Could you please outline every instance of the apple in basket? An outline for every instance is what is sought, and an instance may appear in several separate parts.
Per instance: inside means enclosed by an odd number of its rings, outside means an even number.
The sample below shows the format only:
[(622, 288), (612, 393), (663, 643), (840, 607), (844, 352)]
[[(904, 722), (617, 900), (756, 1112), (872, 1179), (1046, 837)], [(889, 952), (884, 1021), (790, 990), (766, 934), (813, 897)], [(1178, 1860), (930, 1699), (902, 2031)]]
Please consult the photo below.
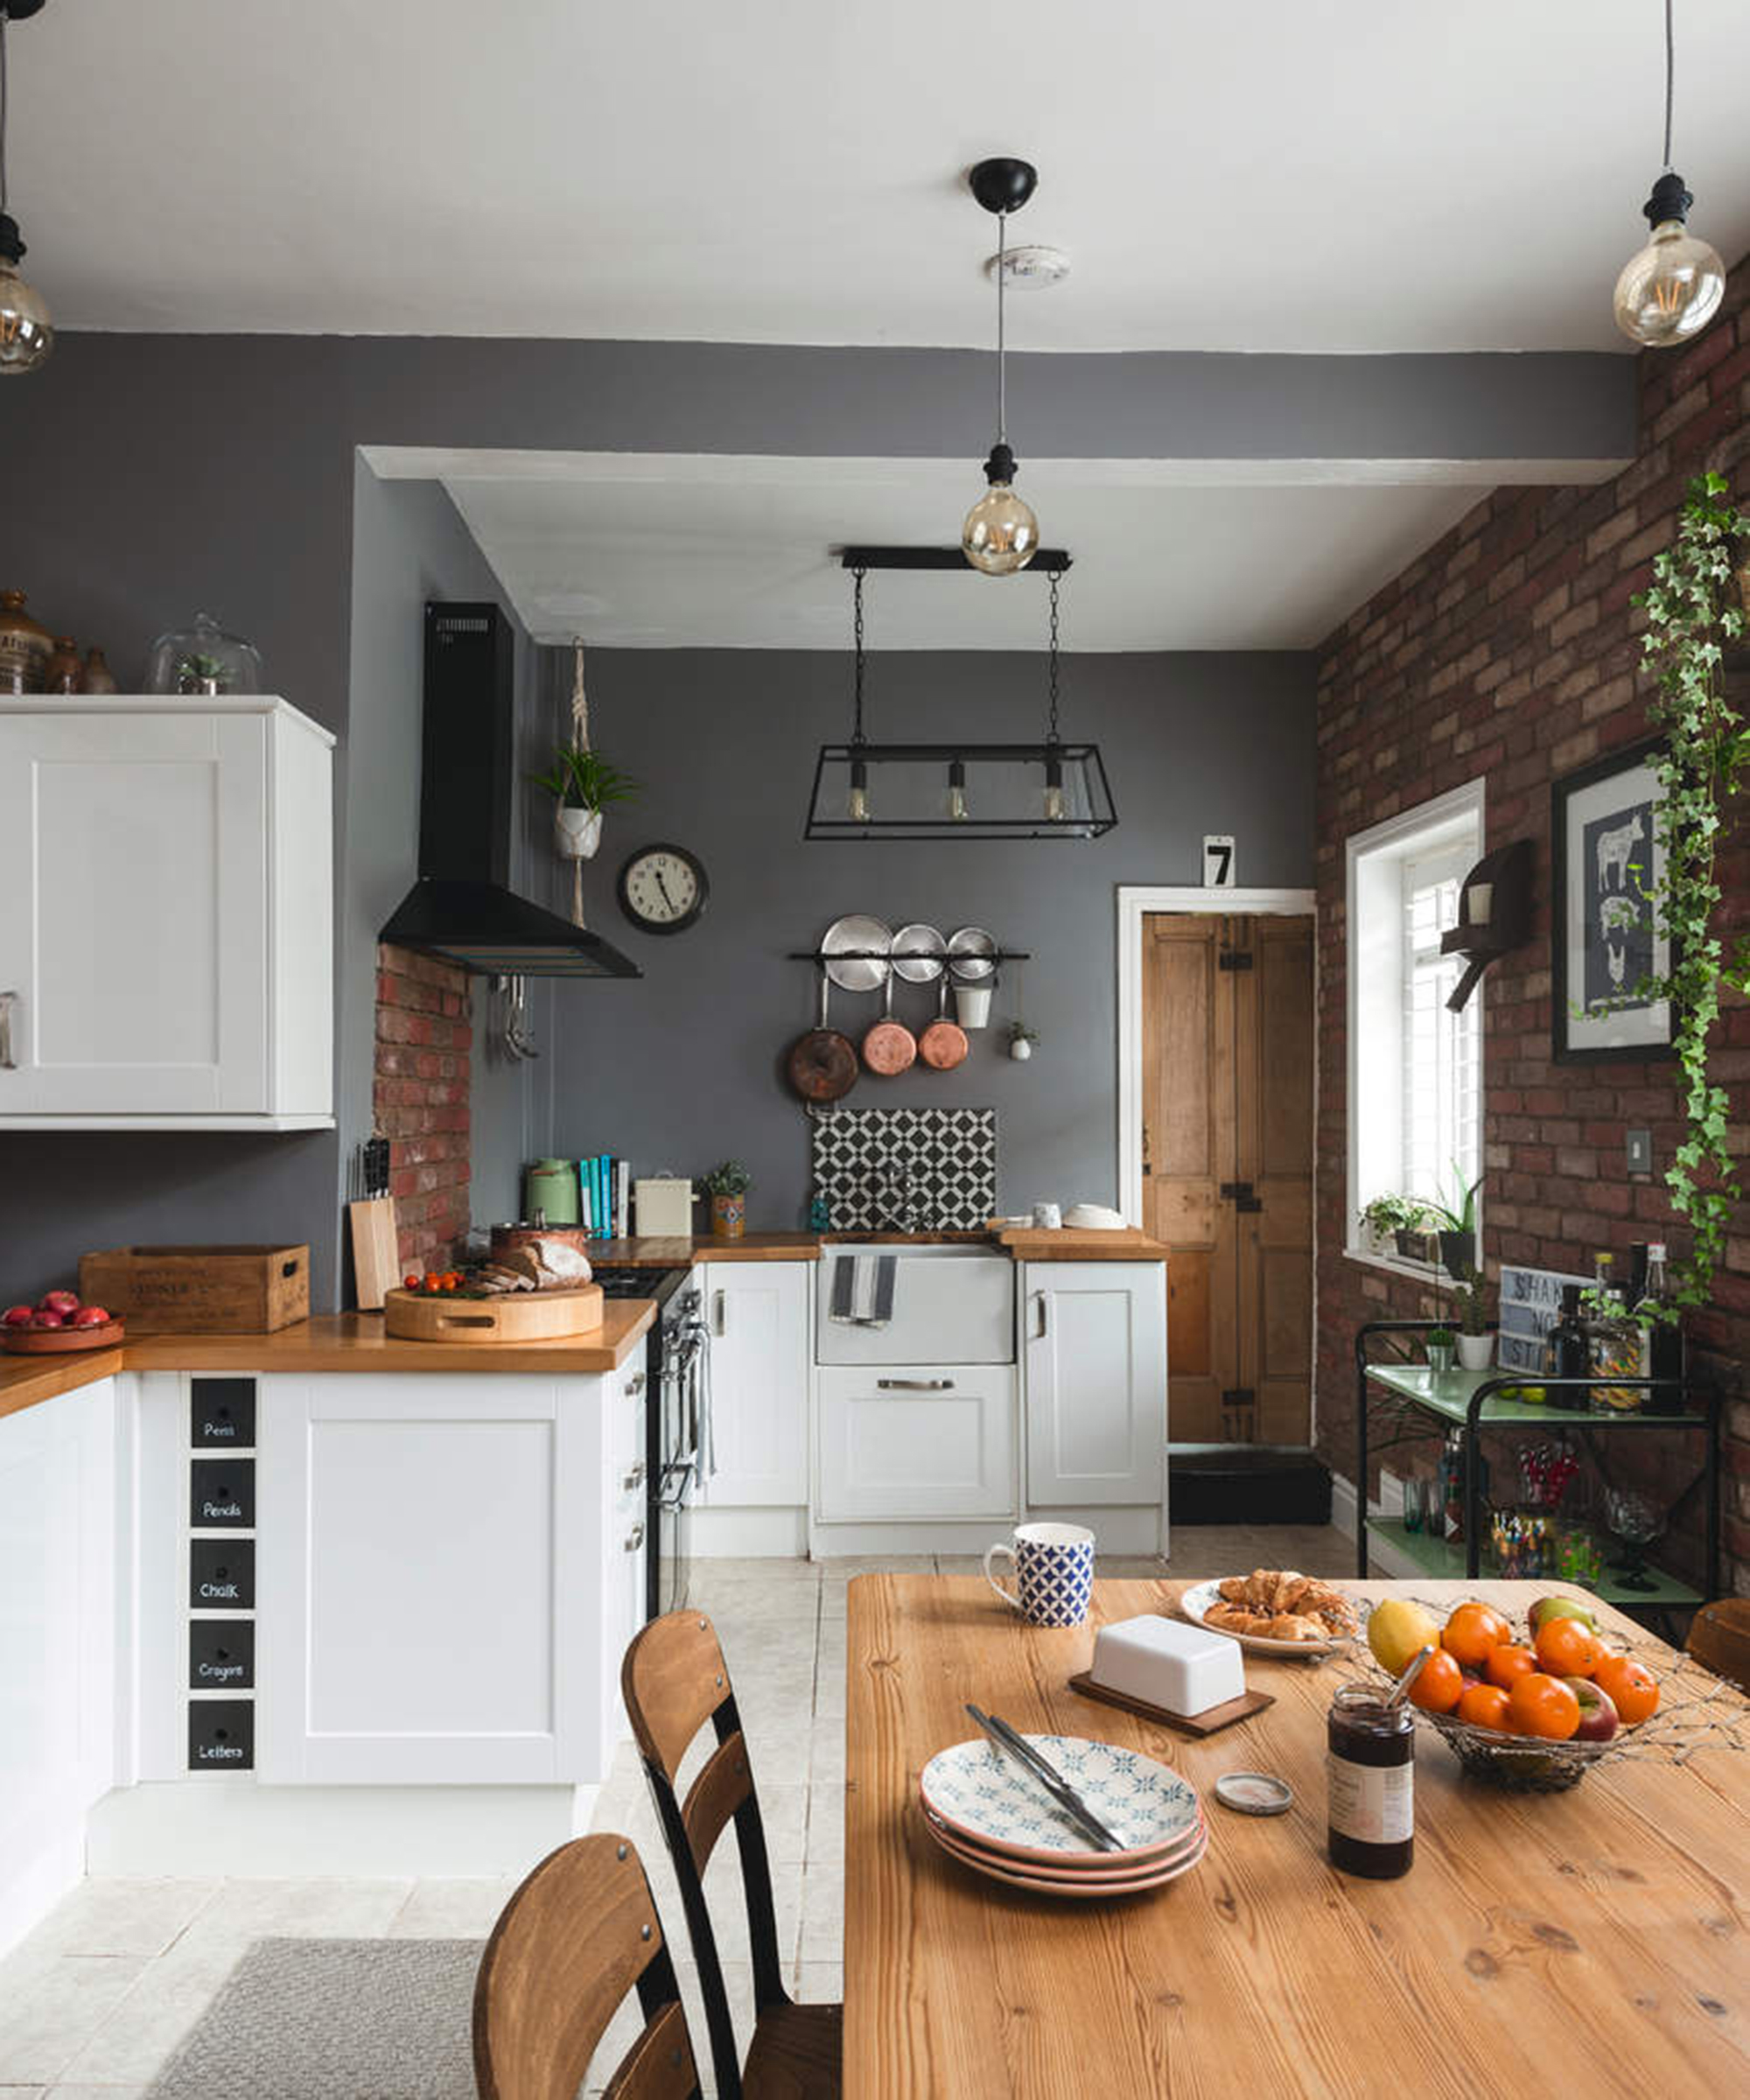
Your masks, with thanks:
[(75, 1328), (84, 1329), (108, 1324), (112, 1319), (106, 1308), (97, 1306), (83, 1306), (72, 1317), (67, 1324)]
[(64, 1290), (54, 1290), (46, 1293), (38, 1301), (38, 1311), (57, 1313), (65, 1321), (80, 1310), (80, 1301), (75, 1293)]
[(31, 1326), (34, 1314), (34, 1308), (27, 1305), (15, 1305), (5, 1311), (0, 1317), (0, 1325), (11, 1329), (23, 1329)]
[(1564, 1680), (1579, 1703), (1580, 1718), (1572, 1740), (1589, 1742), (1606, 1742), (1617, 1734), (1620, 1724), (1618, 1711), (1610, 1695), (1589, 1678), (1570, 1676)]

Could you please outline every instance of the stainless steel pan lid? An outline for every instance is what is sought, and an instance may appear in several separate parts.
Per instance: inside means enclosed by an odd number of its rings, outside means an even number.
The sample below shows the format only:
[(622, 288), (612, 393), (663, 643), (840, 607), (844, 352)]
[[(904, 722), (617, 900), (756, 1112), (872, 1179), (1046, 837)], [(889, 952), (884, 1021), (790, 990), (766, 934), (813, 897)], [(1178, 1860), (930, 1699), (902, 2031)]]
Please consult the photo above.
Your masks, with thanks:
[(951, 974), (956, 982), (969, 984), (982, 982), (994, 975), (998, 946), (993, 935), (985, 929), (968, 926), (956, 931), (949, 938), (948, 948)]
[[(887, 983), (891, 967), (886, 958), (892, 949), (892, 930), (880, 920), (864, 914), (850, 914), (835, 920), (822, 937), (820, 952), (826, 959), (825, 972), (832, 983), (845, 990), (861, 991), (877, 990)], [(838, 959), (848, 956), (856, 956), (856, 960)]]
[(948, 947), (942, 931), (927, 924), (914, 923), (900, 928), (892, 939), (892, 968), (901, 979), (909, 983), (928, 984), (942, 976)]

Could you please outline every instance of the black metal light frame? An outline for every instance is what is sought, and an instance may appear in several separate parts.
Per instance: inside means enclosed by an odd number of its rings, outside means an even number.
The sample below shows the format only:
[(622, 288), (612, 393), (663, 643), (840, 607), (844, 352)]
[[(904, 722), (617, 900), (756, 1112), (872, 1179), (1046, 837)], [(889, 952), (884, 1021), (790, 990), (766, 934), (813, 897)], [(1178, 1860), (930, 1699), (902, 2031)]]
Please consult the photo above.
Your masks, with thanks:
[[(855, 732), (847, 742), (822, 745), (818, 752), (803, 836), (806, 841), (956, 839), (963, 843), (1004, 840), (1089, 840), (1112, 830), (1118, 821), (1100, 748), (1092, 742), (1067, 742), (1058, 736), (1057, 580), (1073, 565), (1068, 551), (1041, 548), (1024, 573), (1051, 578), (1052, 610), (1049, 649), (1050, 711), (1047, 737), (1039, 743), (874, 743), (862, 735), (864, 671), (861, 579), (869, 570), (931, 570), (973, 574), (959, 548), (846, 546), (840, 564), (856, 578), (854, 636), (856, 663)], [(883, 816), (878, 775), (883, 766), (926, 766), (935, 780), (964, 788), (974, 815), (920, 814)], [(996, 764), (1039, 767), (1039, 787), (1033, 809), (998, 816), (979, 815), (978, 767)], [(830, 772), (850, 786), (868, 787), (872, 813), (859, 819), (848, 815), (846, 794), (829, 787)], [(1054, 820), (1044, 815), (1045, 790), (1051, 785), (1063, 788), (1066, 815)]]

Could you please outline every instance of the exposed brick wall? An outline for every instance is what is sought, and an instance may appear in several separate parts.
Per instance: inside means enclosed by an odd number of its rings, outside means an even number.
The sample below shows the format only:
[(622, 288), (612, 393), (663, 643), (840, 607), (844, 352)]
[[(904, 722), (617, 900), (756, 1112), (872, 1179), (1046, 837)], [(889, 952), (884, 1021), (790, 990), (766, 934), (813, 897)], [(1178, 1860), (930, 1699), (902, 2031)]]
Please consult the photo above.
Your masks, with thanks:
[[(1679, 1106), (1669, 1061), (1560, 1065), (1550, 1059), (1550, 794), (1553, 779), (1646, 733), (1650, 682), (1639, 669), (1641, 617), (1628, 601), (1649, 579), (1651, 557), (1670, 541), (1685, 481), (1750, 422), (1750, 263), (1738, 267), (1722, 317), (1687, 351), (1641, 355), (1639, 455), (1623, 473), (1599, 488), (1498, 489), (1345, 623), (1320, 650), (1318, 770), (1320, 1047), (1317, 1410), (1320, 1448), (1339, 1473), (1353, 1476), (1354, 1328), (1367, 1318), (1417, 1316), (1433, 1309), (1421, 1285), (1345, 1257), (1347, 1124), (1345, 842), (1348, 835), (1481, 774), (1488, 776), (1488, 846), (1530, 837), (1536, 853), (1532, 938), (1485, 977), (1486, 1264), (1494, 1280), (1503, 1259), (1589, 1274), (1594, 1249), (1614, 1247), (1621, 1275), (1630, 1241), (1667, 1236), (1682, 1250), (1661, 1181), (1626, 1174), (1624, 1129), (1649, 1124), (1661, 1173), (1680, 1134)], [(1750, 1595), (1750, 1220), (1741, 1208), (1713, 1305), (1691, 1327), (1698, 1367), (1726, 1396), (1725, 1541), (1728, 1580)], [(1750, 1006), (1731, 998), (1718, 1032), (1718, 1070), (1732, 1089), (1736, 1151), (1744, 1157), (1750, 1104)], [(1750, 823), (1739, 821), (1722, 870), (1727, 917), (1750, 929)], [(1680, 1476), (1688, 1463), (1649, 1435), (1631, 1462)], [(1672, 1558), (1698, 1562), (1701, 1517), (1694, 1508)], [(1750, 501), (1750, 468), (1739, 468), (1735, 494)]]
[(390, 1142), (390, 1194), (396, 1198), (401, 1262), (409, 1270), (448, 1264), (469, 1226), (470, 1067), (472, 1026), (467, 973), (434, 959), (386, 946), (378, 949), (374, 1110), (376, 1130)]

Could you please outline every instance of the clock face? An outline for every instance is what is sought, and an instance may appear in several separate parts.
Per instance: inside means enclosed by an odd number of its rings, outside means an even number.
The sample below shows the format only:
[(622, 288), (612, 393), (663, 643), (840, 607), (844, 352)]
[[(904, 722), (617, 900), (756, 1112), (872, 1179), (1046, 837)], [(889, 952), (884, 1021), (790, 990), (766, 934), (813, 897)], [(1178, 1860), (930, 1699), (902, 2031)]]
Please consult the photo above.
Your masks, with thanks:
[(654, 844), (638, 850), (628, 858), (619, 874), (618, 891), (621, 908), (634, 925), (651, 934), (674, 934), (694, 924), (704, 910), (710, 892), (704, 868), (696, 856), (676, 844)]

